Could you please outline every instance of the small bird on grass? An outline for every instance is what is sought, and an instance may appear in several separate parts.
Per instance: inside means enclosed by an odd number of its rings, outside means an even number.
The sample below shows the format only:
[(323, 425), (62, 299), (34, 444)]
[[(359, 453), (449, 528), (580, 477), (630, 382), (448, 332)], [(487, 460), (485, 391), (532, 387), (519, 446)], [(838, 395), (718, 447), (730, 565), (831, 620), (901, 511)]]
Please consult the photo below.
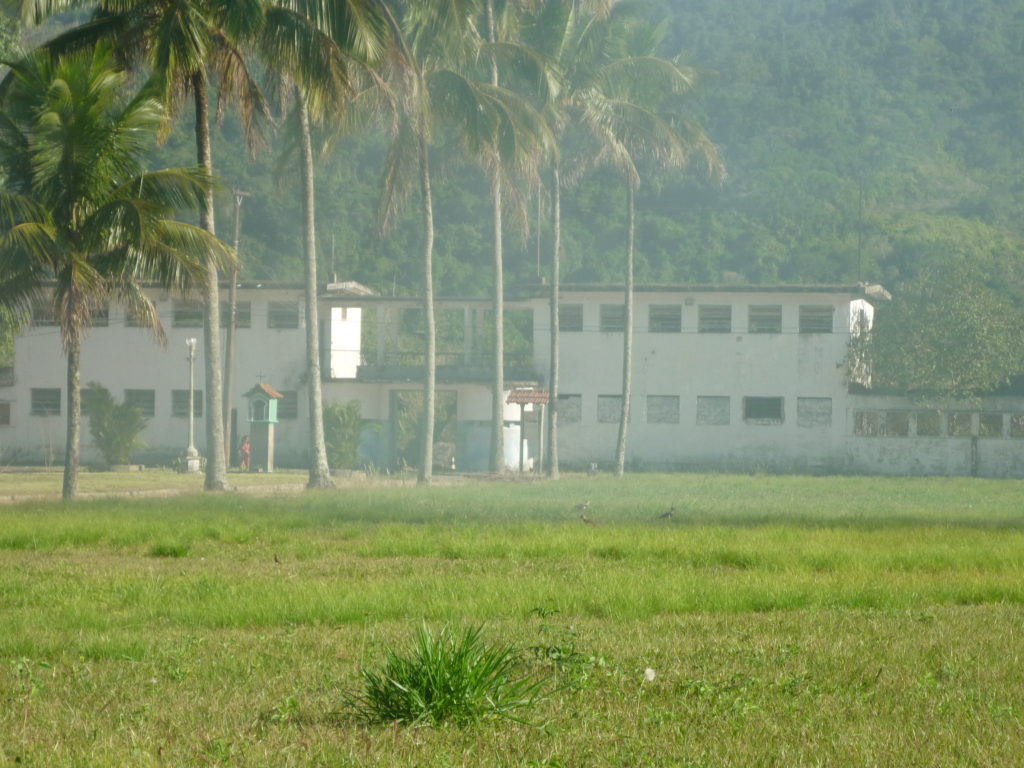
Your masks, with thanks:
[(672, 519), (676, 515), (677, 511), (675, 507), (672, 507), (670, 510), (660, 515), (659, 515), (657, 519), (661, 520), (665, 520)]
[(587, 499), (582, 502), (575, 505), (574, 508), (575, 510), (580, 511), (589, 509), (591, 503), (590, 499)]
[(585, 525), (596, 526), (600, 524), (590, 518), (584, 514), (580, 514), (580, 518)]
[(279, 556), (275, 552), (274, 557), (274, 563), (280, 565), (282, 562)]

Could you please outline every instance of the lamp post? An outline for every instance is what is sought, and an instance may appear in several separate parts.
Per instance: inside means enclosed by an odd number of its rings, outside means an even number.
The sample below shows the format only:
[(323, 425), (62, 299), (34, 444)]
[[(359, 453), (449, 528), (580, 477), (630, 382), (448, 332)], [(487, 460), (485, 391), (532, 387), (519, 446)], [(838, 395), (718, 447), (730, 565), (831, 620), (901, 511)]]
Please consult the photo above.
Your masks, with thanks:
[(182, 471), (188, 473), (195, 473), (201, 470), (201, 460), (194, 444), (194, 364), (197, 338), (191, 337), (186, 339), (186, 345), (188, 349), (189, 377), (188, 400), (188, 445), (185, 451), (182, 464)]

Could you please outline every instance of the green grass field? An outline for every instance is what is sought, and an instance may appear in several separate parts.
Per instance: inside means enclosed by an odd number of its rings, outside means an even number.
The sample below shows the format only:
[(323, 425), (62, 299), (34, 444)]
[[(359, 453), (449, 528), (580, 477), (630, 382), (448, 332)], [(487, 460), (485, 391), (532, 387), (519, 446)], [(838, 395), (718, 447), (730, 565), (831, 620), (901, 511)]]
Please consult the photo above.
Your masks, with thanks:
[[(1024, 764), (1024, 518), (1021, 481), (652, 475), (618, 479), (571, 477), (557, 483), (494, 482), (419, 488), (367, 482), (324, 493), (92, 499), (71, 505), (35, 500), (0, 507), (0, 766), (1011, 766)], [(424, 728), (364, 725), (344, 705), (345, 694), (357, 690), (360, 668), (378, 665), (387, 647), (406, 645), (421, 623), (483, 626), (484, 637), (522, 649), (522, 669), (550, 679), (550, 696), (519, 722), (492, 719), (473, 726)], [(27, 492), (20, 476), (0, 475), (0, 496)], [(573, 505), (590, 498), (587, 526)]]

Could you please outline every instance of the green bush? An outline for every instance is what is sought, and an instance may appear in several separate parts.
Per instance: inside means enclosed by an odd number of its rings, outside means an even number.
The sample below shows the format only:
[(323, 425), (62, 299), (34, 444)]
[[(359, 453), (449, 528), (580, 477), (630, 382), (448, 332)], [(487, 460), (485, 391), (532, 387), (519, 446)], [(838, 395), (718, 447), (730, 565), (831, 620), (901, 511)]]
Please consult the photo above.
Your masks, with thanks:
[(405, 652), (387, 649), (385, 663), (380, 671), (362, 670), (364, 693), (348, 700), (361, 718), (372, 723), (395, 722), (414, 724), (426, 723), (436, 725), (444, 722), (469, 723), (488, 716), (514, 717), (514, 713), (537, 703), (543, 696), (544, 683), (527, 675), (516, 676), (520, 655), (510, 646), (491, 646), (482, 639), (480, 629), (470, 627), (458, 635), (446, 625), (435, 635), (425, 626), (421, 627), (411, 649)]
[(132, 453), (145, 445), (139, 438), (148, 421), (137, 408), (126, 402), (117, 403), (107, 389), (96, 382), (91, 382), (82, 392), (82, 411), (89, 418), (91, 438), (101, 452), (107, 465), (119, 465), (128, 463)]
[(358, 452), (361, 436), (362, 426), (361, 407), (358, 400), (347, 403), (334, 402), (324, 407), (323, 416), (325, 439), (328, 461), (331, 467), (349, 469), (357, 468)]

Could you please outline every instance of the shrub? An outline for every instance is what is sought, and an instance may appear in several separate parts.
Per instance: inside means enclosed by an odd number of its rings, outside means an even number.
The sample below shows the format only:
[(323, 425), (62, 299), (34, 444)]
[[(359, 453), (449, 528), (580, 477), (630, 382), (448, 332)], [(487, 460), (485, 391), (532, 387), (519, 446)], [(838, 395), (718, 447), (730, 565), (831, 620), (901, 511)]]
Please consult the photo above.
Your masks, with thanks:
[(491, 646), (482, 639), (480, 628), (468, 628), (458, 635), (446, 625), (435, 635), (425, 626), (421, 627), (411, 648), (406, 653), (387, 648), (385, 663), (380, 671), (362, 670), (364, 693), (348, 700), (362, 719), (375, 723), (387, 722), (439, 724), (448, 721), (459, 723), (473, 722), (487, 716), (514, 717), (515, 712), (530, 707), (542, 699), (544, 683), (527, 675), (516, 676), (520, 655), (510, 646)]
[(335, 468), (355, 468), (358, 461), (358, 452), (361, 436), (362, 424), (360, 401), (352, 401), (348, 403), (335, 402), (323, 408), (323, 418), (326, 448), (329, 465)]
[(181, 558), (187, 556), (190, 548), (188, 544), (160, 542), (152, 545), (149, 551), (149, 556), (154, 557)]
[(107, 388), (95, 382), (91, 382), (82, 392), (82, 411), (89, 418), (90, 431), (93, 441), (99, 449), (108, 465), (127, 464), (132, 453), (145, 445), (138, 437), (147, 425), (147, 420), (137, 408), (126, 402), (117, 403)]

